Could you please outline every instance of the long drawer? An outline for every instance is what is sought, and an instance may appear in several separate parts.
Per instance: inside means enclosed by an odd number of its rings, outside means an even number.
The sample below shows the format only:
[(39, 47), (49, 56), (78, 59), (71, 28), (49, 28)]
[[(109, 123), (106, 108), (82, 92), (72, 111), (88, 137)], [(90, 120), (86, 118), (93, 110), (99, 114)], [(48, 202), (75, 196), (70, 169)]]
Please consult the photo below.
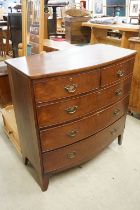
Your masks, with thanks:
[(127, 60), (120, 62), (115, 63), (117, 64), (110, 65), (106, 67), (102, 68), (101, 73), (101, 87), (103, 87), (109, 84), (116, 82), (116, 81), (124, 78), (130, 74), (131, 73), (132, 73), (134, 62), (134, 56), (132, 59), (132, 57), (128, 60)]
[(121, 135), (124, 129), (125, 123), (125, 116), (123, 116), (123, 117), (110, 126), (95, 135), (92, 136), (79, 142), (73, 144), (69, 146), (67, 146), (63, 148), (48, 152), (42, 156), (43, 161), (44, 173), (55, 172), (67, 169), (80, 164), (91, 158), (96, 155), (101, 151), (109, 144), (119, 135)]
[[(111, 124), (125, 114), (126, 114), (129, 100), (129, 97), (127, 96), (117, 103), (101, 111), (77, 121), (63, 125), (64, 126), (59, 126), (48, 129), (47, 129), (40, 131), (40, 135), (42, 152), (53, 150), (73, 143), (92, 135), (102, 129), (103, 129)], [(57, 140), (56, 142), (56, 138), (57, 136)]]
[(47, 104), (42, 106), (42, 105), (37, 107), (37, 112), (38, 124), (40, 128), (46, 127), (48, 126), (57, 124), (72, 120), (85, 115), (91, 112), (94, 112), (99, 109), (118, 101), (126, 95), (127, 95), (130, 90), (131, 85), (130, 81), (130, 77), (119, 83), (103, 89), (102, 90), (86, 94), (72, 99), (66, 100), (64, 100), (60, 102)]
[(34, 89), (35, 101), (38, 103), (55, 100), (57, 99), (74, 96), (75, 95), (86, 92), (96, 89), (98, 89), (100, 84), (100, 73), (99, 69), (94, 69), (96, 70), (89, 71), (85, 73), (76, 74), (72, 74), (68, 76), (62, 77), (56, 77), (39, 80), (35, 80), (33, 85)]

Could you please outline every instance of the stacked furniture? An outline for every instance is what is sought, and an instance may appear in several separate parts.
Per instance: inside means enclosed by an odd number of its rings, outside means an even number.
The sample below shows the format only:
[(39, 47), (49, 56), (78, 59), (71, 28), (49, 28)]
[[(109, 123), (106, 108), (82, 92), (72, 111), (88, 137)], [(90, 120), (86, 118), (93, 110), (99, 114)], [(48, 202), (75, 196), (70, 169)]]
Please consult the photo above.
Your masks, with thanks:
[(66, 16), (65, 19), (65, 37), (66, 41), (72, 43), (70, 44), (74, 44), (89, 43), (90, 42), (90, 38), (91, 30), (89, 27), (82, 27), (82, 23), (87, 21), (91, 18), (89, 17), (76, 17)]
[(129, 99), (130, 88), (135, 55), (135, 51), (121, 48), (109, 45), (98, 44), (96, 45), (72, 48), (62, 51), (58, 51), (45, 54), (31, 56), (12, 59), (7, 61), (14, 107), (19, 134), (21, 142), (22, 154), (25, 164), (30, 161), (38, 175), (38, 180), (42, 190), (46, 190), (49, 182), (49, 176), (53, 174), (70, 168), (78, 165), (90, 159), (96, 155), (101, 151), (117, 137), (121, 145)]
[(62, 33), (58, 32), (57, 31), (57, 8), (62, 8), (66, 6), (66, 4), (67, 6), (69, 2), (67, 1), (61, 1), (55, 0), (57, 1), (48, 1), (48, 7), (51, 7), (52, 9), (53, 15), (52, 13), (52, 18), (48, 18), (48, 33), (49, 37), (52, 36), (61, 36), (65, 37), (65, 33), (63, 31)]

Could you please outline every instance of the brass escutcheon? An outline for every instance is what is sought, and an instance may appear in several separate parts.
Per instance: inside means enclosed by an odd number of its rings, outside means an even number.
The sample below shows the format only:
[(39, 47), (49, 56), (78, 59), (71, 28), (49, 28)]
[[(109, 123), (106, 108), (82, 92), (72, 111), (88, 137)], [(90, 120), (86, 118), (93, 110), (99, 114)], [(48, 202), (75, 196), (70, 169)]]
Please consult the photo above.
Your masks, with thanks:
[(78, 86), (77, 84), (73, 84), (71, 85), (67, 85), (64, 89), (69, 93), (74, 93), (76, 90)]
[(124, 71), (123, 70), (119, 70), (117, 73), (117, 74), (119, 77), (123, 77), (124, 75)]
[(66, 134), (70, 137), (75, 137), (79, 131), (77, 130), (73, 130), (71, 131)]
[(118, 96), (122, 95), (123, 91), (122, 93), (122, 89), (117, 89), (115, 92), (116, 95)]
[(76, 151), (73, 151), (69, 153), (68, 152), (67, 157), (68, 159), (72, 159), (76, 157)]
[(116, 110), (115, 109), (113, 113), (115, 116), (119, 115), (120, 111), (121, 110), (117, 109)]
[(73, 114), (77, 111), (78, 107), (79, 106), (73, 106), (71, 107), (70, 107), (64, 110), (69, 114)]

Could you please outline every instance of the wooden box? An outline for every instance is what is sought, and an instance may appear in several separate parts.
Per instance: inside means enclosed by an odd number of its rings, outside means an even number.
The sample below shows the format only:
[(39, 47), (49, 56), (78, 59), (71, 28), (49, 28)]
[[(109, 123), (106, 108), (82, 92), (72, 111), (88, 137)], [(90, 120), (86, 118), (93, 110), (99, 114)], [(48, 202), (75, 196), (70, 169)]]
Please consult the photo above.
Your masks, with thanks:
[(72, 44), (77, 44), (88, 43), (90, 42), (90, 38), (91, 30), (89, 27), (82, 27), (82, 22), (85, 22), (89, 20), (91, 18), (89, 17), (70, 17), (70, 16), (65, 18), (65, 37), (66, 41), (70, 42)]
[(1, 110), (3, 119), (4, 129), (5, 133), (6, 133), (10, 140), (14, 145), (18, 152), (21, 153), (21, 150), (19, 138), (17, 127), (15, 116), (13, 105), (9, 105), (11, 106), (8, 106), (4, 108)]

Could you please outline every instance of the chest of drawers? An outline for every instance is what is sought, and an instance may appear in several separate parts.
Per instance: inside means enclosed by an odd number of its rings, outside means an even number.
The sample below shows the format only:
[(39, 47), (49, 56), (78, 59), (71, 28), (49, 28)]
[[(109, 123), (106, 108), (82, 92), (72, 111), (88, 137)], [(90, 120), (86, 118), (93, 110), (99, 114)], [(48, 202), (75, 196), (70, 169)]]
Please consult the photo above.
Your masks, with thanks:
[(125, 120), (128, 106), (131, 83), (131, 79), (135, 56), (135, 51), (102, 44), (98, 44), (93, 46), (80, 47), (62, 51), (45, 54), (13, 59), (7, 61), (12, 95), (16, 118), (21, 144), (23, 158), (26, 164), (30, 161), (38, 175), (38, 180), (42, 190), (47, 190), (50, 175), (70, 168), (78, 165), (92, 158), (101, 151), (117, 137), (119, 144), (121, 144), (123, 131), (125, 126)]

